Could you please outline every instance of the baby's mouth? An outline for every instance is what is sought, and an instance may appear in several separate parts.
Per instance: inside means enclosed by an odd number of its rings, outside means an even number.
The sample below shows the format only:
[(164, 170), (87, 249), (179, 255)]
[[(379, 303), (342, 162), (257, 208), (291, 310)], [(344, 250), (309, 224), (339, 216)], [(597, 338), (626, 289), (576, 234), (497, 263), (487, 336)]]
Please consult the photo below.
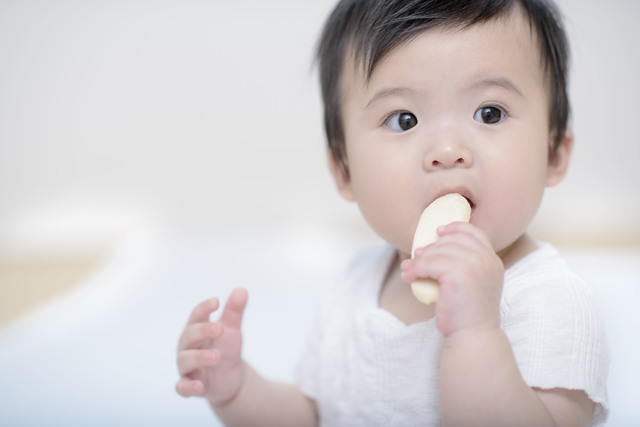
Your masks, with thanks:
[(463, 195), (464, 198), (466, 199), (470, 206), (471, 210), (469, 222), (471, 223), (474, 217), (474, 213), (476, 208), (476, 205), (473, 200), (472, 200), (468, 197)]
[(475, 207), (475, 203), (468, 197), (463, 195), (464, 198), (466, 199), (470, 206), (472, 210), (472, 212)]

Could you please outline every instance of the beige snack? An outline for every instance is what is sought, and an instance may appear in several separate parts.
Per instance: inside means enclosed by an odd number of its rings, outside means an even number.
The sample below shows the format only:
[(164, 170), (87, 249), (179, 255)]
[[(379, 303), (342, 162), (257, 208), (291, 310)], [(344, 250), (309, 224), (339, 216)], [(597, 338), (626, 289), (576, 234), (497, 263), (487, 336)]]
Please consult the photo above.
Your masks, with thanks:
[[(439, 237), (437, 233), (438, 228), (453, 222), (468, 222), (470, 218), (471, 208), (469, 203), (466, 198), (456, 193), (449, 193), (433, 201), (422, 213), (415, 233), (412, 248), (412, 257), (414, 257), (416, 249), (422, 247), (426, 246), (437, 241)], [(425, 304), (430, 304), (437, 301), (439, 293), (439, 288), (436, 281), (427, 279), (419, 279), (412, 283), (411, 286), (414, 296), (421, 302)]]

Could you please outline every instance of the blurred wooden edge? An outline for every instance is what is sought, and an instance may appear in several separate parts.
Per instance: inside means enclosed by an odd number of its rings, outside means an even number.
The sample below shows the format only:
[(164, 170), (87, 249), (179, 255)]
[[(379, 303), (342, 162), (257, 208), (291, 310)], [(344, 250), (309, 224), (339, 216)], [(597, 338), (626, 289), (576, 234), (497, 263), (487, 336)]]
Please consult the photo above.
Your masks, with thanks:
[(104, 254), (92, 253), (71, 258), (57, 257), (45, 257), (41, 255), (35, 258), (27, 258), (23, 257), (15, 258), (0, 258), (0, 326), (19, 315), (55, 296), (75, 286), (80, 285), (100, 264)]

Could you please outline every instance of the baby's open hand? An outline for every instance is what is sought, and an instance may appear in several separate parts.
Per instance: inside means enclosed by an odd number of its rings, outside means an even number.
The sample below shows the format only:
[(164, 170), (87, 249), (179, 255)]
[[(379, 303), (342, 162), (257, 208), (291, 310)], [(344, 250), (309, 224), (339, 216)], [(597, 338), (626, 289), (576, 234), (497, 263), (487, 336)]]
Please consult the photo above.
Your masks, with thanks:
[(244, 372), (244, 364), (241, 357), (242, 338), (241, 329), (242, 319), (248, 296), (246, 290), (240, 288), (233, 291), (218, 322), (209, 322), (209, 315), (219, 309), (219, 300), (215, 298), (200, 303), (193, 311), (179, 341), (177, 357), (178, 369), (181, 377), (176, 386), (177, 391), (182, 397), (199, 396), (207, 397), (212, 404), (220, 404), (230, 400), (240, 391)]
[(456, 222), (438, 229), (440, 238), (434, 243), (418, 250), (414, 259), (404, 261), (402, 265), (402, 279), (410, 283), (419, 278), (429, 278), (437, 281), (440, 287), (440, 296), (436, 305), (436, 324), (441, 333), (446, 337), (458, 331), (480, 327), (499, 327), (500, 314), (499, 308), (504, 272), (503, 263), (494, 250), (486, 234), (474, 225), (462, 222)]

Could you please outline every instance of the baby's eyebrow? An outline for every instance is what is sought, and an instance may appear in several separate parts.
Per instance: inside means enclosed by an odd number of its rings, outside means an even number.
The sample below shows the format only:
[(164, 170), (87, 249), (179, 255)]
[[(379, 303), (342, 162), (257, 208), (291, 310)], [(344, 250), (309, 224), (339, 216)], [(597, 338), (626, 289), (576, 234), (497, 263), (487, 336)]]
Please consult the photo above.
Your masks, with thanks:
[(503, 88), (509, 91), (513, 92), (522, 97), (524, 97), (524, 95), (514, 83), (510, 79), (501, 77), (494, 78), (483, 79), (473, 83), (470, 87), (474, 88), (486, 86), (492, 87), (495, 86)]
[(400, 95), (404, 95), (415, 92), (413, 89), (406, 87), (398, 86), (400, 87), (396, 87), (384, 88), (376, 92), (372, 97), (367, 103), (363, 109), (368, 109), (372, 105), (381, 100), (387, 97)]
[[(470, 89), (473, 89), (485, 87), (500, 87), (512, 92), (524, 98), (524, 95), (520, 89), (509, 79), (505, 77), (490, 77), (473, 82), (470, 86)], [(416, 92), (414, 89), (403, 86), (395, 86), (393, 87), (383, 88), (377, 91), (366, 104), (364, 108), (365, 110), (381, 100), (388, 97), (412, 94)]]

